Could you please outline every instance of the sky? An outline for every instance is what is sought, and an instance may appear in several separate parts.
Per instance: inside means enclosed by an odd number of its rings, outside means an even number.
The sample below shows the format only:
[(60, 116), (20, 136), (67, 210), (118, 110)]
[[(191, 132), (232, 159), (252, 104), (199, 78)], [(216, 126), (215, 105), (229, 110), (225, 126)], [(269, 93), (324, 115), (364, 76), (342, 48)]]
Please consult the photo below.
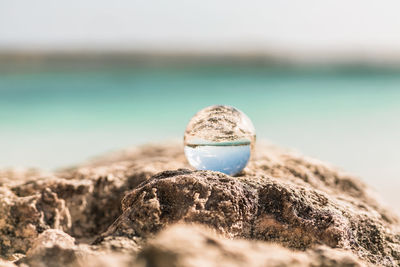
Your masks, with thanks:
[(121, 0), (117, 1), (97, 0), (73, 0), (65, 1), (43, 0), (0, 0), (0, 49), (56, 50), (83, 49), (188, 51), (206, 51), (210, 52), (233, 51), (267, 51), (285, 49), (295, 52), (312, 53), (331, 51), (355, 51), (372, 55), (382, 53), (397, 53), (400, 49), (400, 18), (398, 14), (400, 2), (393, 0), (374, 1), (366, 0), (310, 0), (294, 1), (282, 0), (278, 1), (266, 0), (262, 1), (206, 0), (199, 1), (187, 0), (170, 0), (166, 1), (146, 0)]

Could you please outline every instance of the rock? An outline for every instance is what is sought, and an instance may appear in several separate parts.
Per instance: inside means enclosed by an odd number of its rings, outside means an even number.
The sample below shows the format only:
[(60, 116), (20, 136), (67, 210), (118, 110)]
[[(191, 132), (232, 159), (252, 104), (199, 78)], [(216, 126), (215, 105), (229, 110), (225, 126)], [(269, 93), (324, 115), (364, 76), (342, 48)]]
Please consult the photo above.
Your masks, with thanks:
[(135, 254), (131, 255), (128, 253), (115, 253), (111, 250), (96, 248), (92, 248), (89, 246), (84, 244), (80, 245), (75, 245), (75, 239), (62, 231), (50, 229), (39, 235), (33, 242), (25, 257), (17, 261), (17, 264), (21, 266), (46, 267), (68, 266), (69, 267), (91, 267), (109, 266), (113, 265), (118, 266), (130, 266), (133, 261)]
[(58, 198), (50, 189), (46, 188), (29, 196), (19, 197), (14, 194), (10, 189), (2, 187), (0, 191), (0, 235), (1, 255), (9, 257), (14, 253), (25, 253), (30, 246), (33, 239), (37, 237), (38, 233), (51, 228), (56, 229), (67, 230), (71, 223), (69, 211), (65, 205), (65, 200)]
[(253, 214), (257, 212), (257, 196), (255, 190), (248, 188), (236, 178), (230, 178), (224, 174), (208, 171), (199, 171), (195, 172), (183, 169), (175, 171), (166, 171), (154, 176), (141, 186), (126, 195), (122, 202), (123, 213), (103, 235), (115, 235), (143, 237), (156, 233), (166, 225), (181, 221), (203, 223), (217, 229), (227, 237), (250, 237), (252, 230)]
[[(184, 157), (178, 146), (174, 145), (159, 147), (155, 145), (149, 145), (112, 154), (75, 168), (67, 169), (51, 174), (35, 170), (6, 170), (0, 171), (0, 255), (4, 258), (11, 259), (15, 253), (26, 253), (34, 239), (41, 233), (47, 229), (58, 229), (62, 230), (78, 239), (88, 240), (94, 238), (104, 231), (121, 213), (121, 200), (125, 193), (153, 175), (165, 169), (181, 167)], [(170, 156), (178, 160), (171, 163)]]
[(345, 201), (317, 190), (294, 184), (271, 177), (264, 177), (262, 182), (254, 183), (255, 177), (244, 176), (240, 177), (230, 177), (224, 174), (207, 171), (176, 170), (163, 172), (155, 176), (126, 195), (122, 202), (123, 213), (102, 236), (123, 236), (147, 238), (166, 226), (177, 222), (200, 223), (212, 227), (227, 238), (237, 237), (276, 242), (290, 248), (305, 250), (321, 244), (331, 247), (351, 250), (361, 258), (374, 263), (382, 263), (388, 265), (398, 264), (398, 258), (393, 256), (399, 251), (399, 241), (396, 233), (382, 215), (355, 199)]
[(29, 256), (39, 254), (43, 251), (49, 248), (51, 248), (55, 246), (66, 249), (69, 248), (73, 248), (75, 245), (75, 239), (70, 236), (62, 231), (54, 229), (49, 229), (40, 234), (35, 240), (31, 246), (31, 247), (27, 252), (27, 256)]
[(9, 261), (7, 261), (0, 259), (0, 267), (15, 267), (17, 266), (13, 263)]
[[(82, 266), (108, 266), (115, 261), (118, 266), (149, 263), (152, 251), (162, 258), (171, 255), (179, 260), (179, 266), (192, 266), (190, 262), (203, 261), (212, 265), (218, 265), (218, 258), (224, 259), (234, 267), (241, 262), (250, 266), (259, 266), (251, 259), (258, 258), (264, 263), (288, 265), (292, 259), (302, 266), (358, 266), (357, 264), (395, 266), (400, 265), (400, 247), (399, 220), (396, 215), (383, 205), (370, 189), (358, 179), (325, 163), (266, 144), (258, 144), (252, 160), (242, 173), (234, 177), (215, 172), (190, 170), (183, 154), (182, 146), (172, 143), (168, 145), (149, 145), (110, 154), (77, 167), (49, 173), (33, 170), (22, 171), (6, 170), (0, 171), (0, 254), (2, 258), (33, 266)], [(164, 230), (175, 223), (199, 224), (218, 234), (213, 239), (222, 244), (219, 251), (205, 241), (211, 234), (209, 230), (179, 226)], [(182, 242), (190, 255), (178, 251), (174, 254), (169, 252), (177, 250), (177, 242)], [(224, 257), (228, 245), (241, 257)], [(275, 255), (287, 255), (287, 261), (277, 261)], [(166, 236), (175, 241), (163, 246), (161, 240), (167, 240)], [(201, 253), (196, 253), (196, 248), (202, 248)]]
[(275, 244), (256, 241), (242, 240), (234, 240), (222, 238), (204, 227), (183, 225), (178, 224), (166, 229), (159, 234), (144, 247), (142, 251), (138, 256), (135, 262), (137, 266), (144, 266), (164, 267), (173, 266), (177, 267), (214, 266), (268, 266), (272, 267), (297, 266), (311, 266), (315, 267), (322, 266), (345, 266), (349, 267), (354, 266), (365, 266), (363, 262), (358, 260), (354, 255), (347, 251), (321, 246), (305, 252), (295, 252)]
[(75, 241), (72, 237), (60, 230), (53, 229), (49, 229), (40, 234), (32, 243), (30, 249), (26, 252), (26, 257), (18, 261), (18, 264), (25, 264), (29, 266), (78, 266), (79, 256), (76, 249)]
[[(113, 266), (130, 267), (143, 267), (148, 266), (161, 267), (174, 266), (178, 267), (191, 266), (222, 266), (244, 266), (308, 266), (313, 267), (324, 266), (346, 266), (350, 267), (365, 266), (365, 264), (348, 251), (321, 246), (302, 252), (289, 250), (278, 245), (264, 242), (236, 239), (237, 240), (227, 239), (204, 227), (197, 225), (188, 225), (178, 224), (167, 228), (158, 234), (146, 244), (138, 255), (125, 254), (106, 251), (94, 252), (85, 247), (76, 246), (68, 235), (56, 230), (47, 230), (36, 239), (32, 244), (38, 248), (29, 250), (26, 257), (16, 263), (20, 265), (37, 267), (46, 266), (93, 267)], [(6, 266), (16, 266), (12, 263), (8, 262)]]

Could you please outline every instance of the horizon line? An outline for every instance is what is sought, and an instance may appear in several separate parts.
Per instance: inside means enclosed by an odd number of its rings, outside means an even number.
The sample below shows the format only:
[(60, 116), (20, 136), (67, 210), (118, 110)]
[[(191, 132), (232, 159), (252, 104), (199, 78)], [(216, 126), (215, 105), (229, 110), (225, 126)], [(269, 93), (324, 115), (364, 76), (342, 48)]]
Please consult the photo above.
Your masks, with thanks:
[(0, 62), (6, 60), (12, 63), (33, 62), (50, 63), (56, 61), (71, 61), (69, 62), (94, 60), (101, 61), (110, 59), (114, 62), (139, 62), (153, 61), (170, 63), (203, 62), (234, 62), (253, 63), (269, 65), (278, 65), (278, 64), (295, 66), (300, 65), (355, 65), (385, 67), (400, 67), (400, 51), (392, 53), (388, 52), (380, 54), (356, 53), (349, 51), (345, 51), (330, 53), (293, 53), (282, 51), (261, 51), (257, 50), (239, 51), (204, 51), (152, 50), (124, 49), (120, 50), (114, 49), (54, 49), (50, 50), (26, 49), (0, 49)]

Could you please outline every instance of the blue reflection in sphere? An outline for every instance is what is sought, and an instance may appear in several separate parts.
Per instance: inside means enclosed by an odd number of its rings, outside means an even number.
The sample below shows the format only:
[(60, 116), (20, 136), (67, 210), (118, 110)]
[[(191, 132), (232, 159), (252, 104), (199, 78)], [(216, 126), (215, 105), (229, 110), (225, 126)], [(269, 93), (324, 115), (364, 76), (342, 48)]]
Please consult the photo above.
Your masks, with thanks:
[(193, 147), (187, 146), (184, 148), (187, 159), (192, 166), (198, 170), (207, 170), (218, 171), (230, 175), (234, 175), (240, 172), (247, 164), (249, 160), (250, 156), (250, 145), (219, 146), (207, 145)]

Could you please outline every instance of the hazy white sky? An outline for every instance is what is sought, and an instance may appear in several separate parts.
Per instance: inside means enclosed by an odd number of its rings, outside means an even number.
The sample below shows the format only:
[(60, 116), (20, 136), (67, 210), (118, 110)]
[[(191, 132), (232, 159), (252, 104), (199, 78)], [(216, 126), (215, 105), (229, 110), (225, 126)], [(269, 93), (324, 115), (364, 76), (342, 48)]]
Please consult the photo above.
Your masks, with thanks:
[(0, 0), (0, 48), (55, 49), (75, 48), (148, 49), (158, 49), (219, 50), (264, 49), (285, 48), (312, 51), (317, 50), (361, 50), (398, 51), (400, 47), (400, 2), (396, 0), (335, 0), (331, 1), (319, 0), (266, 0), (262, 1), (208, 0), (197, 1), (189, 0), (117, 0), (113, 1), (103, 0)]

